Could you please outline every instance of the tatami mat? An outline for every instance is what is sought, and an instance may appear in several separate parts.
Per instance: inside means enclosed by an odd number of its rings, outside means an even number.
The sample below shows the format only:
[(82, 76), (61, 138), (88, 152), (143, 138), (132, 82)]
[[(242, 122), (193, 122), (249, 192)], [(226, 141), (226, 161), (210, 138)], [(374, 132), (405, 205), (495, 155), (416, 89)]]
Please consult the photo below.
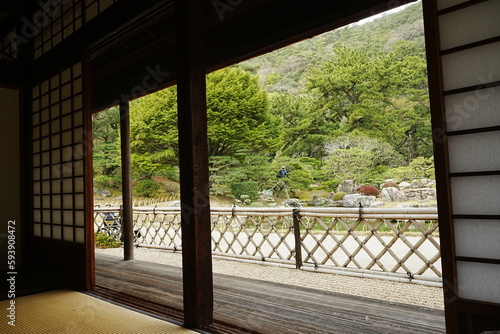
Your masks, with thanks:
[(0, 301), (0, 307), (2, 315), (0, 319), (0, 333), (31, 334), (106, 334), (136, 334), (140, 333), (151, 334), (187, 334), (196, 332), (168, 322), (122, 307), (79, 292), (63, 289), (36, 294), (15, 299), (15, 326), (9, 325), (9, 314), (10, 300)]

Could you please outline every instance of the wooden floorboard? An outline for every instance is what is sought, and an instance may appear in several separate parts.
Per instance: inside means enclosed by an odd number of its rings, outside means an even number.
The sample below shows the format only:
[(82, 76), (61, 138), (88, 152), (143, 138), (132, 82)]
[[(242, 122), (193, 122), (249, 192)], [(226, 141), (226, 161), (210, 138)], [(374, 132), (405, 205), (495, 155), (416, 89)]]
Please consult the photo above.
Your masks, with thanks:
[[(214, 274), (214, 319), (218, 322), (230, 324), (256, 332), (269, 334), (276, 333), (299, 334), (320, 333), (444, 333), (444, 311), (405, 304), (391, 303), (372, 298), (359, 297), (267, 282), (219, 274)], [(96, 283), (100, 286), (175, 309), (182, 310), (182, 268), (156, 264), (135, 260), (126, 262), (117, 257), (96, 253)]]

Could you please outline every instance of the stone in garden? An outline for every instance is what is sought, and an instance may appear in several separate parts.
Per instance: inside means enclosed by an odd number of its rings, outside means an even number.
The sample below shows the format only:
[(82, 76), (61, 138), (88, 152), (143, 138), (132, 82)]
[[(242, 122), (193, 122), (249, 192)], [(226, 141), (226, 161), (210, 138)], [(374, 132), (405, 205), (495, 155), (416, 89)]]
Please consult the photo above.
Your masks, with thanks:
[(282, 205), (290, 207), (301, 207), (302, 205), (298, 199), (289, 199), (282, 202)]
[(411, 185), (411, 184), (405, 181), (403, 183), (402, 181), (399, 185), (401, 191), (402, 191), (410, 187)]
[(421, 182), (424, 188), (431, 188), (436, 185), (436, 184), (435, 180), (429, 179), (422, 179)]
[(342, 207), (343, 205), (343, 201), (341, 200), (335, 201), (331, 199), (325, 199), (325, 206), (330, 207)]
[(259, 201), (264, 202), (274, 202), (274, 198), (269, 196), (265, 196), (261, 195), (263, 196), (259, 196)]
[(353, 180), (343, 180), (341, 184), (338, 185), (336, 192), (344, 192), (348, 194), (353, 194), (358, 187), (359, 189), (359, 184), (358, 184)]
[(390, 202), (399, 202), (404, 201), (407, 199), (403, 192), (394, 187), (389, 187), (387, 188), (383, 188), (381, 192), (381, 197), (383, 201)]
[(106, 197), (111, 197), (111, 192), (108, 190), (104, 190), (101, 192), (101, 196)]
[(360, 203), (363, 207), (370, 207), (372, 203), (376, 202), (376, 197), (374, 196), (366, 196), (358, 194), (347, 194), (349, 195), (345, 195), (342, 201), (344, 207), (359, 207)]
[(423, 188), (423, 186), (421, 182), (417, 180), (413, 180), (410, 186), (410, 188), (414, 189)]
[(403, 192), (405, 196), (406, 196), (408, 200), (432, 200), (436, 198), (436, 190), (433, 188), (418, 188), (414, 189), (405, 189)]

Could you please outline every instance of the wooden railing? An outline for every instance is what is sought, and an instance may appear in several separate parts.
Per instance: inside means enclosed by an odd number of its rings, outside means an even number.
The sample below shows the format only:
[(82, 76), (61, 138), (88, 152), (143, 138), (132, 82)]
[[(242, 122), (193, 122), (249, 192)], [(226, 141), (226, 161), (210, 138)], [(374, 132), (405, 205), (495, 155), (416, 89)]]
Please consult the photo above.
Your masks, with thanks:
[[(306, 207), (298, 209), (285, 208), (211, 207), (212, 237), (212, 255), (234, 258), (239, 260), (282, 265), (303, 269), (367, 277), (374, 277), (440, 286), (441, 282), (440, 247), (436, 208), (401, 208), (394, 209), (372, 208), (326, 208)], [(180, 207), (153, 208), (149, 207), (135, 207), (134, 212), (134, 225), (136, 247), (151, 247), (178, 251), (182, 250), (181, 238)], [(95, 229), (120, 239), (120, 208), (95, 208)]]

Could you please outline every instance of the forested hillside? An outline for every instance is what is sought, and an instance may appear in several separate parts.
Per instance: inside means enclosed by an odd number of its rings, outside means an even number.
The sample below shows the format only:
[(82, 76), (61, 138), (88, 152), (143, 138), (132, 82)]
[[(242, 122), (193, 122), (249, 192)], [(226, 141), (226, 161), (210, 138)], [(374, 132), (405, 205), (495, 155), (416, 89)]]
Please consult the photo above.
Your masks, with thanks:
[[(331, 191), (344, 179), (355, 179), (358, 183), (379, 186), (386, 178), (400, 181), (433, 176), (432, 150), (424, 40), (421, 3), (417, 2), (396, 13), (387, 15), (367, 23), (347, 26), (207, 75), (207, 94), (209, 147), (212, 194), (233, 196), (243, 184), (255, 190), (269, 190), (276, 182), (276, 174), (282, 165), (289, 170), (288, 187), (293, 190), (309, 190), (310, 186)], [(136, 192), (141, 195), (154, 195), (159, 189), (158, 179), (173, 181), (162, 184), (175, 192), (175, 183), (178, 179), (178, 161), (176, 93), (175, 86), (131, 102), (131, 141)], [(94, 118), (94, 157), (95, 183), (100, 187), (119, 187), (120, 163), (118, 159), (117, 108), (96, 114)]]

